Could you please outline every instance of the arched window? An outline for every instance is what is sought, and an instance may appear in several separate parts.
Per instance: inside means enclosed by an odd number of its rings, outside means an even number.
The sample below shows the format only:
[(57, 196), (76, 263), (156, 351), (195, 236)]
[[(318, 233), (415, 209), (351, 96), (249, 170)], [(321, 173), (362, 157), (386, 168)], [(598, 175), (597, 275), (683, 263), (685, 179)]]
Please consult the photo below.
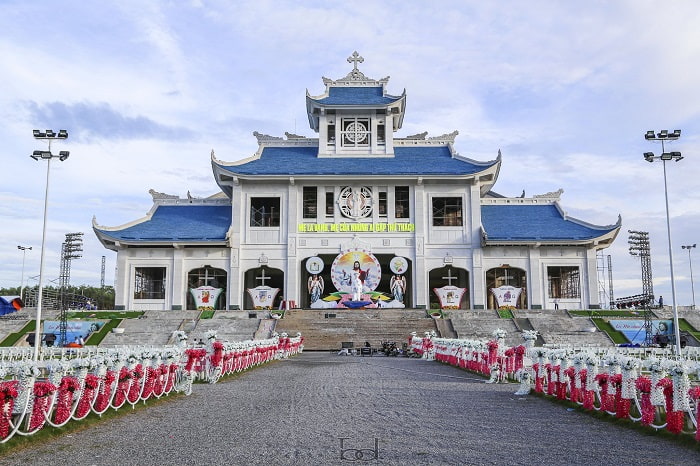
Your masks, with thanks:
[(187, 296), (187, 309), (191, 310), (198, 309), (192, 294), (189, 290), (204, 286), (210, 286), (214, 288), (221, 288), (222, 292), (219, 295), (214, 307), (218, 310), (222, 310), (226, 308), (226, 304), (227, 272), (222, 269), (214, 268), (210, 266), (205, 266), (201, 268), (194, 269), (189, 272), (187, 281), (188, 285)]
[(515, 307), (519, 309), (527, 309), (528, 305), (527, 300), (527, 276), (525, 271), (519, 268), (507, 267), (503, 267), (492, 268), (486, 272), (487, 302), (489, 309), (497, 309), (499, 306), (492, 289), (508, 286), (519, 288), (520, 292), (517, 299)]
[(438, 297), (434, 290), (436, 288), (440, 288), (447, 285), (450, 285), (466, 289), (459, 303), (459, 309), (470, 309), (470, 292), (469, 271), (449, 265), (440, 268), (432, 269), (429, 273), (429, 295), (430, 309), (440, 309), (441, 305)]

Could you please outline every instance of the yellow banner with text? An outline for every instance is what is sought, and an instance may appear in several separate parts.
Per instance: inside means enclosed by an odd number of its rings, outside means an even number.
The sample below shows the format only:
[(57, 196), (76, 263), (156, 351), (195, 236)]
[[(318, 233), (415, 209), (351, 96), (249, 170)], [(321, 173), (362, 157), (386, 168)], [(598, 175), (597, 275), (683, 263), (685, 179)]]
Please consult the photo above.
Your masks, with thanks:
[(415, 225), (411, 223), (318, 223), (314, 224), (310, 223), (302, 223), (298, 225), (298, 233), (322, 233), (345, 232), (358, 232), (403, 233), (415, 231)]

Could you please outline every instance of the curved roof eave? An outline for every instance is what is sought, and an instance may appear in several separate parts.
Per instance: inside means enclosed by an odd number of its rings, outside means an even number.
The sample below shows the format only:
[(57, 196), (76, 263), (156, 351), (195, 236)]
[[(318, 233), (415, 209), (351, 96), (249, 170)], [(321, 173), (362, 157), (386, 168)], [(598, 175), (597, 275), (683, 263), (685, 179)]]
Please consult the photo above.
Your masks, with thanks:
[(563, 246), (567, 245), (576, 246), (594, 246), (598, 249), (609, 247), (617, 237), (621, 228), (621, 216), (618, 216), (618, 222), (614, 225), (603, 227), (597, 226), (580, 221), (580, 224), (585, 224), (591, 228), (605, 230), (601, 235), (589, 238), (581, 239), (571, 239), (533, 238), (513, 239), (507, 238), (489, 239), (482, 225), (481, 228), (482, 242), (482, 246), (516, 246), (520, 245), (535, 246)]
[(217, 246), (228, 247), (228, 240), (224, 239), (199, 240), (177, 239), (160, 239), (148, 240), (126, 239), (115, 237), (102, 230), (98, 229), (93, 226), (93, 230), (101, 243), (107, 249), (117, 251), (126, 247), (132, 246), (145, 247), (143, 246), (152, 247), (201, 246)]

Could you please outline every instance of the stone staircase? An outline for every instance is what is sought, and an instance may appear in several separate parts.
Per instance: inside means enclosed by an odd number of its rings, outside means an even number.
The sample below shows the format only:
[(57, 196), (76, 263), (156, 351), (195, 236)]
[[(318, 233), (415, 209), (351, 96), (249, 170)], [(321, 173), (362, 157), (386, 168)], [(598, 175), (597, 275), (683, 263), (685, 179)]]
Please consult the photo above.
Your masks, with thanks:
[(507, 331), (506, 344), (510, 346), (518, 345), (523, 342), (518, 328), (512, 319), (499, 318), (497, 312), (493, 310), (453, 310), (447, 312), (446, 315), (451, 321), (453, 327), (459, 338), (469, 339), (486, 340), (494, 339), (493, 332), (497, 329), (501, 329)]
[(304, 350), (340, 350), (342, 342), (352, 342), (355, 348), (363, 346), (365, 342), (369, 342), (374, 347), (381, 347), (382, 341), (396, 341), (399, 345), (406, 341), (411, 332), (417, 332), (420, 337), (427, 331), (437, 331), (435, 322), (427, 316), (424, 310), (402, 309), (368, 309), (362, 310), (335, 309), (331, 310), (297, 310), (287, 311), (283, 319), (278, 320), (275, 331), (279, 333), (285, 332), (292, 336), (300, 331), (304, 337)]

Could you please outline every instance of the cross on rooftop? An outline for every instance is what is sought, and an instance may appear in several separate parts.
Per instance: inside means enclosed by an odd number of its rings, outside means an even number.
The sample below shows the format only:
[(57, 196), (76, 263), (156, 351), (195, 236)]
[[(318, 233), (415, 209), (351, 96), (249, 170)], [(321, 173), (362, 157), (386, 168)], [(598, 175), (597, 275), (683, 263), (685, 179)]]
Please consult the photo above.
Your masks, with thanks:
[(358, 63), (362, 63), (364, 62), (364, 58), (359, 55), (357, 51), (354, 51), (352, 55), (347, 59), (348, 63), (353, 63), (354, 67), (353, 71), (357, 71), (358, 69), (357, 65)]
[(452, 286), (452, 280), (458, 280), (459, 278), (459, 277), (451, 275), (451, 268), (448, 268), (448, 272), (447, 276), (441, 278), (448, 280), (448, 286)]
[(256, 280), (260, 280), (263, 287), (264, 285), (265, 287), (265, 280), (271, 279), (272, 277), (265, 276), (265, 270), (264, 267), (260, 276), (256, 277)]

